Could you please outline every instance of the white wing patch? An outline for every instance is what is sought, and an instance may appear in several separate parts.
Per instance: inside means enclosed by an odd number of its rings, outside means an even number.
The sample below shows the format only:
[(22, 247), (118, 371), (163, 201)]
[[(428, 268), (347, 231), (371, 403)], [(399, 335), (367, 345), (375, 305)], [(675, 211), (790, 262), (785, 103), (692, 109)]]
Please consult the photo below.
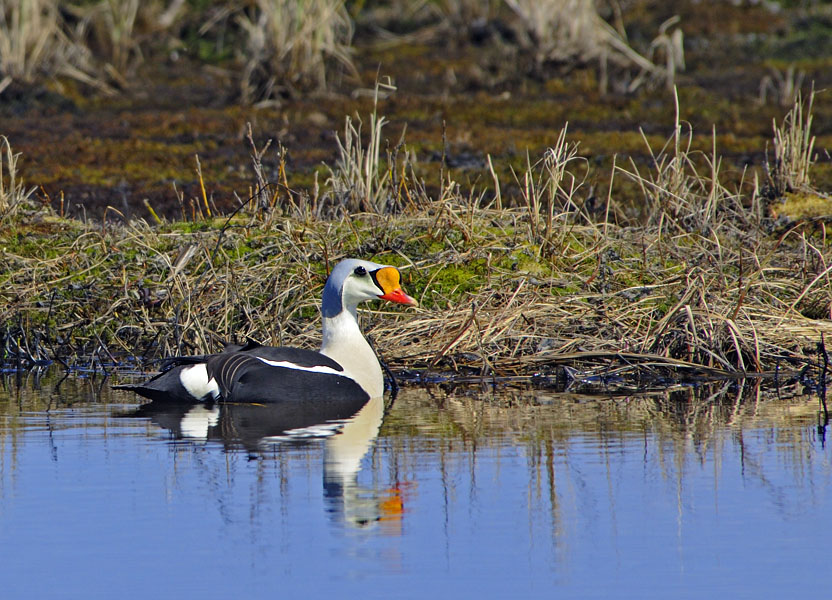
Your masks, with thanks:
[(206, 364), (199, 363), (181, 370), (179, 377), (181, 383), (188, 393), (196, 399), (202, 399), (209, 395), (215, 399), (219, 396), (219, 388), (214, 378), (208, 379), (207, 368)]
[(346, 375), (343, 371), (339, 371), (327, 366), (319, 365), (308, 367), (302, 366), (289, 361), (275, 361), (266, 359), (258, 356), (257, 358), (264, 363), (271, 366), (286, 368), (303, 371), (330, 374), (344, 376)]

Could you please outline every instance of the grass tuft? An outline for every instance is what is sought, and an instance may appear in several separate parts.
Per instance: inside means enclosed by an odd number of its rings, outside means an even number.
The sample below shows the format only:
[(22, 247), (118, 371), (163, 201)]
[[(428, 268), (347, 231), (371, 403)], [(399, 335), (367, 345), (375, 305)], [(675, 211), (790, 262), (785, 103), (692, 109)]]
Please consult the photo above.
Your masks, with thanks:
[(27, 189), (18, 175), (18, 161), (21, 154), (14, 152), (8, 139), (4, 136), (0, 136), (0, 223), (13, 220), (17, 215), (20, 209), (26, 205), (34, 193), (34, 188)]
[(786, 193), (798, 191), (802, 192), (811, 191), (811, 184), (809, 173), (814, 160), (814, 150), (815, 138), (811, 132), (813, 118), (812, 112), (815, 94), (813, 89), (807, 98), (805, 109), (802, 95), (798, 93), (793, 105), (778, 127), (776, 119), (773, 123), (774, 139), (773, 137), (774, 157), (773, 164), (767, 164), (769, 194), (774, 198), (782, 198)]
[[(640, 73), (628, 83), (628, 91), (633, 91), (646, 82), (653, 80), (662, 80), (671, 88), (677, 71), (684, 70), (684, 53), (681, 29), (673, 29), (678, 23), (678, 17), (671, 18), (663, 24), (650, 47), (650, 57), (645, 57), (630, 46), (623, 35), (600, 16), (595, 2), (588, 0), (505, 0), (505, 4), (518, 16), (528, 35), (527, 46), (533, 49), (538, 67), (548, 64), (581, 64), (598, 63), (601, 72), (600, 77), (602, 92), (606, 92), (609, 65), (625, 69), (635, 69)], [(652, 61), (654, 57), (664, 59), (665, 65), (661, 67)]]
[[(384, 83), (376, 82), (373, 110), (369, 118), (368, 142), (365, 146), (362, 140), (362, 120), (358, 116), (356, 125), (350, 117), (346, 117), (343, 140), (337, 134), (338, 158), (334, 169), (330, 169), (330, 176), (327, 181), (336, 205), (342, 210), (348, 212), (366, 212), (383, 213), (399, 209), (402, 203), (402, 189), (397, 184), (396, 172), (400, 169), (397, 158), (399, 148), (404, 144), (403, 136), (394, 152), (387, 151), (386, 162), (382, 153), (383, 139), (383, 129), (387, 122), (386, 118), (378, 113), (379, 91), (383, 89), (386, 93), (395, 91), (395, 86), (389, 81)], [(405, 151), (405, 163), (401, 165), (401, 171), (405, 173), (407, 168)]]
[(241, 13), (236, 20), (245, 35), (246, 44), (243, 75), (241, 79), (241, 94), (244, 101), (251, 102), (275, 99), (281, 93), (294, 88), (312, 86), (324, 90), (327, 82), (327, 65), (332, 60), (346, 68), (354, 71), (350, 57), (350, 47), (354, 31), (354, 25), (343, 0), (256, 0), (252, 9)]

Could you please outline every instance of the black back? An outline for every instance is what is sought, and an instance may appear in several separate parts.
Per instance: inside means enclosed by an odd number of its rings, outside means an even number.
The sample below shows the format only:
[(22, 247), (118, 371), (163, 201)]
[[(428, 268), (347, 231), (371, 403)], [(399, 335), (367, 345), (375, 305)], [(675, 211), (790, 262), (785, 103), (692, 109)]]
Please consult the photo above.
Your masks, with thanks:
[[(303, 362), (297, 358), (296, 349), (264, 348), (255, 354), (246, 352), (221, 353), (210, 358), (207, 364), (208, 375), (216, 380), (223, 400), (238, 403), (316, 403), (325, 409), (325, 405), (334, 401), (340, 403), (347, 399), (364, 404), (370, 397), (354, 380), (347, 377), (330, 373), (322, 373), (266, 364), (257, 357), (275, 361), (288, 361), (306, 366), (321, 365), (323, 359), (336, 365), (340, 371), (340, 365), (316, 352), (306, 351), (310, 356), (303, 357)], [(282, 353), (288, 349), (291, 353)]]

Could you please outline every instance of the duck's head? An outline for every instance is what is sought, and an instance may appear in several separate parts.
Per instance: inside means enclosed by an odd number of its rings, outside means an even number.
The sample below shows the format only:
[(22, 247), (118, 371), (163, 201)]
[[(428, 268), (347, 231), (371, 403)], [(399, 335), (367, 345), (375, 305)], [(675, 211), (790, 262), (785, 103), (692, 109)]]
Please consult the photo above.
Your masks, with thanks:
[(356, 259), (344, 259), (333, 268), (324, 288), (322, 304), (322, 315), (327, 318), (334, 317), (346, 309), (354, 313), (357, 306), (360, 302), (377, 298), (407, 305), (416, 305), (417, 301), (405, 293), (401, 287), (401, 275), (397, 267)]

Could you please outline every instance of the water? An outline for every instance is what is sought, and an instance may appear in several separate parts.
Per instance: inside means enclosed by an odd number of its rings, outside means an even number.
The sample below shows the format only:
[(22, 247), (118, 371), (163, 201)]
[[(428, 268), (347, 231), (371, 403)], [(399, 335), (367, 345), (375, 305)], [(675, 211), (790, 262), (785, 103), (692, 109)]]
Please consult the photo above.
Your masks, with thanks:
[(264, 407), (182, 408), (140, 411), (135, 396), (109, 390), (109, 382), (73, 377), (60, 382), (52, 373), (42, 380), (8, 380), (0, 396), (0, 586), (3, 598), (261, 598), (319, 596), (390, 598), (608, 598), (781, 597), (824, 592), (832, 508), (832, 459), (817, 426), (817, 398), (781, 393), (781, 399), (762, 397), (755, 389), (695, 398), (691, 391), (618, 399), (588, 398), (533, 391), (482, 392), (405, 389), (386, 413), (384, 403), (369, 404), (339, 432), (292, 422), (288, 434), (279, 414)]

